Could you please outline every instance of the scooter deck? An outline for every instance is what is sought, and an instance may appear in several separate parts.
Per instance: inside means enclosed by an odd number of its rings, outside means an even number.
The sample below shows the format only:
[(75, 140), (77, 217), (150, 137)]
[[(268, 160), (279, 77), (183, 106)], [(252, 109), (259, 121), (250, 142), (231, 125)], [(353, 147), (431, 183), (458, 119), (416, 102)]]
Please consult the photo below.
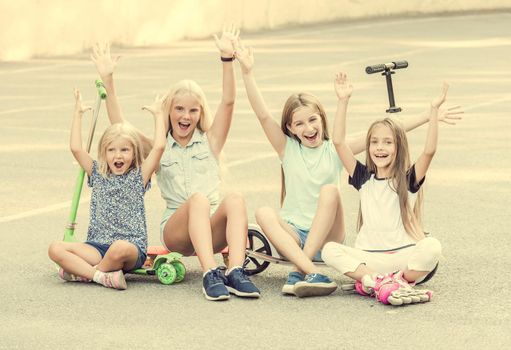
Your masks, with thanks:
[[(272, 263), (286, 265), (293, 265), (293, 263), (288, 260), (278, 257), (271, 256), (261, 253), (257, 252), (247, 249), (246, 251), (246, 255), (255, 259), (258, 259)], [(322, 261), (313, 261), (314, 264), (320, 265), (324, 265), (326, 264)]]

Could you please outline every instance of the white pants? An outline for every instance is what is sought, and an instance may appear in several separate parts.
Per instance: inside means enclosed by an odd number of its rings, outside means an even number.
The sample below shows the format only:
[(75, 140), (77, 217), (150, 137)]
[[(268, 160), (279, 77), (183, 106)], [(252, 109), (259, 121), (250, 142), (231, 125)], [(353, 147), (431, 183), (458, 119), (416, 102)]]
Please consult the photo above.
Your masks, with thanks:
[(343, 274), (350, 272), (354, 272), (361, 264), (365, 264), (369, 270), (378, 273), (389, 273), (399, 270), (432, 271), (438, 262), (441, 254), (441, 244), (436, 238), (428, 237), (419, 241), (416, 245), (390, 253), (386, 252), (369, 252), (333, 242), (329, 242), (323, 247), (322, 254), (322, 258), (326, 264), (334, 268)]

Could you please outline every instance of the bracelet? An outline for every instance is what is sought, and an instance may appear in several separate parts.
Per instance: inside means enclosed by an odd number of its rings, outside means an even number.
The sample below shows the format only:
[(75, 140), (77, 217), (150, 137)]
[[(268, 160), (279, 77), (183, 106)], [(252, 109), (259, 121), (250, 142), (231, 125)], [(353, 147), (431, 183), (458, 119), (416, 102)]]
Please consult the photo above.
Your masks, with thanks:
[(221, 61), (224, 62), (230, 62), (234, 61), (235, 57), (234, 56), (230, 57), (222, 57), (221, 55)]

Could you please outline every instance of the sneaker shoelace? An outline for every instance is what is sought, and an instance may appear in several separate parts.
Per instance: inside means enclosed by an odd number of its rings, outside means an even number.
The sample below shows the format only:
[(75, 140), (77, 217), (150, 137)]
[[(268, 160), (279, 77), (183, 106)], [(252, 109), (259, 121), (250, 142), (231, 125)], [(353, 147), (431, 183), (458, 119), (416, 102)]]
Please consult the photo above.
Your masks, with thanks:
[(233, 273), (236, 271), (237, 276), (239, 281), (243, 283), (244, 282), (250, 282), (250, 280), (246, 274), (244, 268), (239, 268), (232, 271), (230, 272)]
[(225, 284), (224, 279), (222, 275), (223, 275), (220, 271), (219, 269), (212, 269), (208, 275), (207, 273), (207, 278), (210, 283), (209, 282), (210, 285), (221, 284)]
[(310, 274), (306, 276), (305, 281), (309, 283), (313, 281), (317, 274), (315, 273), (311, 274)]

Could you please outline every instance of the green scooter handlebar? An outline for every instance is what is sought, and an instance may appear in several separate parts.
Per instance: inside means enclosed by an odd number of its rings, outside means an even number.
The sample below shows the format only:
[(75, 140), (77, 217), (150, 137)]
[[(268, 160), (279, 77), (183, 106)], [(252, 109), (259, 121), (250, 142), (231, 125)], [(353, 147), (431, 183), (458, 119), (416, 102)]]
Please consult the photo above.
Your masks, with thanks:
[(102, 100), (106, 99), (107, 95), (107, 93), (103, 83), (100, 79), (96, 79), (95, 82), (96, 87), (97, 89), (98, 95)]

